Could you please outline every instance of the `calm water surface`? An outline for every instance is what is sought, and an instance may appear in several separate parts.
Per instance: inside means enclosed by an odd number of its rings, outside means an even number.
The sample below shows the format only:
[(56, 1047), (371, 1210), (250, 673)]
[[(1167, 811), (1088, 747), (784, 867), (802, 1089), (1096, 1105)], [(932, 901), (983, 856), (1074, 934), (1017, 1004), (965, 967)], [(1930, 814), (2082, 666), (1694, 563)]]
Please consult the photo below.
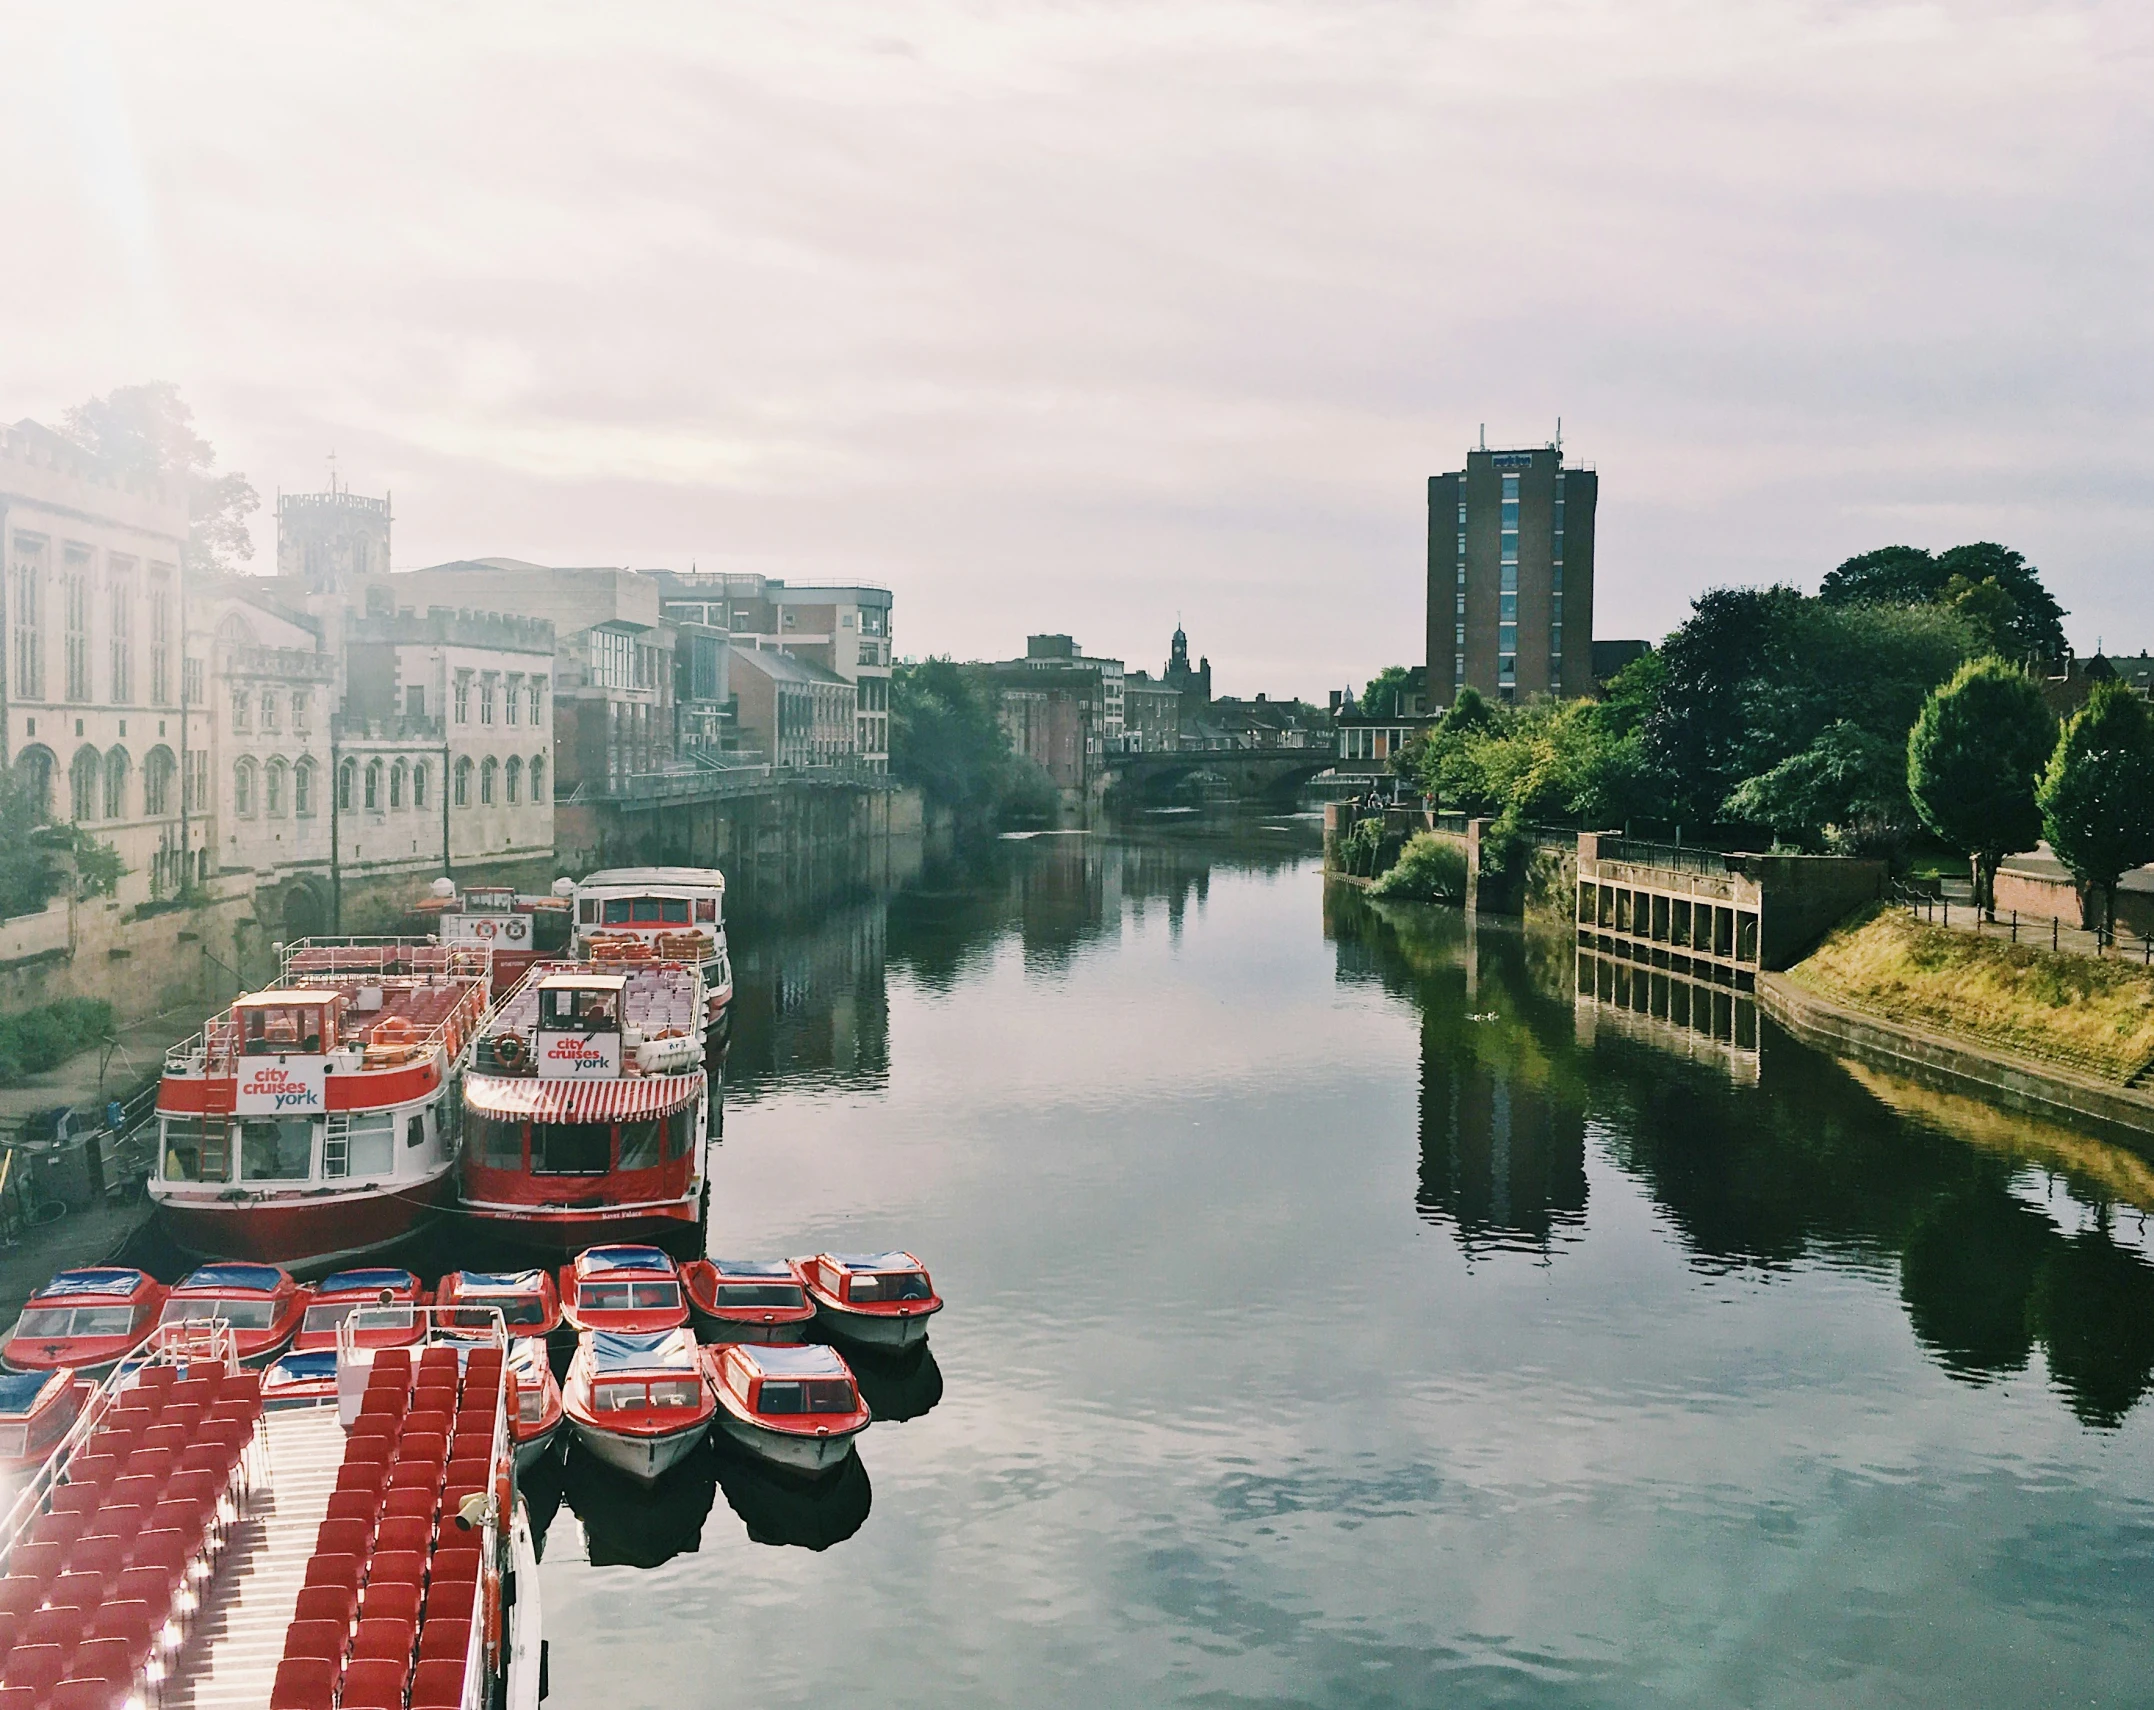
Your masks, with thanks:
[(836, 907), (813, 929), (740, 935), (741, 1029), (716, 1183), (713, 1248), (742, 1257), (906, 1245), (925, 1257), (947, 1301), (925, 1362), (863, 1374), (880, 1417), (842, 1478), (806, 1488), (713, 1449), (648, 1498), (571, 1459), (544, 1549), (554, 1702), (578, 1706), (2021, 1704), (2154, 1703), (2154, 1472), (2149, 1463), (2154, 1274), (2144, 1253), (2154, 1171), (2134, 1156), (1837, 1066), (1704, 996), (1587, 963), (1559, 936), (1325, 892), (1307, 825), (1011, 841), (882, 901)]

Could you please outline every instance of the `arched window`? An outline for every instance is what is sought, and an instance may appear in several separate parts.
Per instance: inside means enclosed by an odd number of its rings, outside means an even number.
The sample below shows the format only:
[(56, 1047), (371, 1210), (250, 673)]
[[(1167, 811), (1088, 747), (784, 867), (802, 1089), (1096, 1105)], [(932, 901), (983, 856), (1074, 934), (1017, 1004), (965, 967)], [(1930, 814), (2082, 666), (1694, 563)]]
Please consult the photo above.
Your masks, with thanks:
[(370, 810), (379, 810), (382, 803), (383, 763), (377, 758), (367, 764), (364, 785), (364, 806)]
[(273, 758), (264, 769), (264, 812), (268, 817), (281, 818), (286, 814), (289, 765), (281, 758)]
[(49, 821), (52, 813), (55, 760), (50, 750), (42, 746), (24, 748), (15, 761), (16, 779), (28, 799), (35, 820), (40, 823)]
[(423, 810), (428, 806), (429, 768), (425, 763), (418, 763), (412, 768), (411, 787), (411, 799), (414, 809)]
[(78, 751), (71, 764), (69, 775), (71, 818), (78, 822), (88, 822), (95, 819), (102, 786), (102, 769), (100, 756), (95, 749), (87, 746)]
[(103, 788), (103, 818), (111, 821), (129, 817), (127, 809), (127, 791), (131, 770), (131, 759), (123, 747), (117, 746), (105, 754)]
[(358, 768), (356, 760), (346, 760), (341, 764), (338, 786), (338, 806), (341, 811), (350, 811), (354, 808)]
[(529, 770), (529, 784), (531, 801), (535, 804), (544, 803), (547, 799), (545, 792), (545, 776), (546, 760), (542, 754), (531, 759)]
[(405, 804), (408, 775), (408, 764), (399, 758), (390, 770), (388, 804), (391, 809), (401, 809)]
[(151, 817), (161, 817), (172, 813), (172, 786), (176, 773), (176, 762), (170, 750), (161, 745), (152, 749), (146, 757), (144, 770), (145, 814)]
[(481, 764), (479, 780), (481, 805), (494, 805), (496, 794), (498, 764), (496, 760), (490, 757)]
[(233, 802), (235, 815), (247, 817), (254, 815), (258, 764), (252, 759), (243, 757), (236, 764), (234, 770)]
[(312, 760), (303, 758), (296, 766), (293, 773), (293, 811), (296, 817), (310, 817), (314, 812), (314, 797), (316, 765)]
[(467, 757), (462, 757), (455, 763), (453, 804), (459, 808), (468, 807), (471, 802), (471, 789), (473, 762)]
[(518, 804), (521, 799), (523, 764), (520, 758), (512, 757), (506, 762), (505, 773), (506, 801), (512, 805)]

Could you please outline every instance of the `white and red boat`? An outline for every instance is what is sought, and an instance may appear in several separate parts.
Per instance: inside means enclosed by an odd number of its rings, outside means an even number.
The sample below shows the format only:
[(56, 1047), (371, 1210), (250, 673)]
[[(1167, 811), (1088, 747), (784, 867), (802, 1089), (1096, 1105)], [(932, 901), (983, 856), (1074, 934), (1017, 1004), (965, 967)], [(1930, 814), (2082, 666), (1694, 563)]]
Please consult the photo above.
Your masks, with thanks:
[(561, 1324), (561, 1308), (554, 1278), (545, 1270), (534, 1268), (512, 1272), (453, 1271), (442, 1275), (435, 1296), (440, 1321), (453, 1329), (466, 1328), (479, 1332), (489, 1330), (498, 1312), (511, 1338), (547, 1338)]
[(230, 1335), (241, 1364), (255, 1368), (270, 1363), (291, 1343), (314, 1296), (311, 1286), (298, 1284), (289, 1272), (277, 1266), (244, 1262), (205, 1264), (181, 1279), (166, 1296), (160, 1314), (160, 1328), (222, 1326)]
[(699, 1340), (706, 1343), (737, 1341), (780, 1344), (801, 1342), (817, 1311), (791, 1265), (785, 1262), (723, 1259), (691, 1259), (681, 1270)]
[(483, 948), (491, 953), (494, 995), (505, 996), (537, 960), (566, 955), (572, 934), (573, 883), (563, 879), (554, 894), (542, 896), (519, 894), (513, 887), (468, 885), (459, 891), (452, 879), (435, 879), (429, 895), (414, 905), (414, 914), (432, 923), (438, 943)]
[(453, 1205), (458, 1111), (453, 1087), (488, 1007), (490, 953), (481, 947), (402, 941), (303, 942), (287, 947), (277, 985), (241, 998), (199, 1035), (168, 1053), (158, 1099), (160, 1157), (147, 1186), (163, 1230), (190, 1255), (324, 1266), (388, 1247), (421, 1231)]
[(46, 1371), (66, 1367), (86, 1376), (100, 1376), (147, 1341), (156, 1326), (168, 1289), (139, 1268), (96, 1265), (60, 1272), (33, 1292), (0, 1351), (0, 1363), (17, 1372)]
[(718, 1406), (717, 1427), (745, 1448), (767, 1460), (800, 1472), (821, 1473), (841, 1463), (852, 1451), (855, 1439), (871, 1423), (871, 1414), (859, 1394), (852, 1372), (837, 1351), (822, 1345), (776, 1346), (731, 1343), (704, 1349), (707, 1375)]
[(516, 1406), (509, 1419), (519, 1473), (536, 1467), (558, 1440), (564, 1417), (562, 1390), (552, 1371), (545, 1337), (537, 1335), (516, 1336), (510, 1344), (509, 1367)]
[(703, 976), (707, 1044), (714, 1060), (721, 1061), (729, 1036), (734, 985), (724, 924), (724, 876), (717, 868), (641, 867), (598, 871), (573, 884), (575, 954), (600, 964), (634, 954), (693, 963)]
[(929, 1320), (943, 1305), (923, 1264), (910, 1252), (894, 1251), (872, 1255), (841, 1255), (826, 1253), (792, 1261), (792, 1268), (805, 1287), (824, 1329), (838, 1338), (881, 1350), (903, 1350), (926, 1342)]
[(654, 1246), (616, 1245), (588, 1249), (562, 1270), (560, 1291), (563, 1319), (576, 1335), (600, 1331), (629, 1335), (651, 1334), (687, 1326), (690, 1312), (682, 1289), (678, 1267), (670, 1256)]
[(462, 1090), (465, 1117), (459, 1210), (506, 1242), (556, 1255), (619, 1240), (695, 1240), (707, 1215), (709, 1078), (704, 1065), (702, 975), (691, 963), (646, 961), (604, 971), (583, 964), (539, 963), (486, 1021)]
[(78, 1378), (73, 1368), (66, 1367), (0, 1375), (0, 1489), (11, 1489), (19, 1475), (44, 1463), (73, 1425), (94, 1385)]
[(599, 1460), (644, 1484), (652, 1483), (692, 1451), (708, 1432), (715, 1410), (693, 1334), (684, 1327), (643, 1333), (584, 1331), (562, 1387), (563, 1409), (577, 1440)]

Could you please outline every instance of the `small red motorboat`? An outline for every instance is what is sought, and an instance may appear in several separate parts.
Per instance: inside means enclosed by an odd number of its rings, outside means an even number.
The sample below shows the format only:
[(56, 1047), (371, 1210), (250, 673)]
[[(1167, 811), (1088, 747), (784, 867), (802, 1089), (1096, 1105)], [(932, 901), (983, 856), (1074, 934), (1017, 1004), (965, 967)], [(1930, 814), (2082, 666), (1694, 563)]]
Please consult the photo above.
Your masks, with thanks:
[(419, 1310), (428, 1304), (428, 1294), (412, 1272), (396, 1268), (373, 1267), (335, 1272), (319, 1281), (292, 1343), (293, 1354), (336, 1350), (339, 1329), (348, 1320), (353, 1320), (356, 1346), (366, 1348), (409, 1346), (425, 1341), (426, 1327)]
[(516, 1400), (509, 1419), (519, 1473), (526, 1473), (539, 1464), (548, 1450), (556, 1443), (564, 1417), (562, 1391), (552, 1371), (544, 1338), (536, 1335), (518, 1337), (511, 1342), (507, 1364)]
[(511, 1337), (545, 1337), (561, 1326), (561, 1303), (553, 1275), (539, 1268), (511, 1272), (454, 1271), (444, 1274), (436, 1288), (437, 1323), (451, 1333), (488, 1331), (498, 1310)]
[(843, 1357), (826, 1345), (774, 1346), (733, 1343), (705, 1349), (706, 1367), (718, 1406), (717, 1427), (756, 1455), (799, 1472), (819, 1473), (839, 1465), (851, 1452), (855, 1440), (873, 1418)]
[(683, 1327), (643, 1334), (589, 1331), (582, 1334), (562, 1389), (564, 1411), (577, 1438), (597, 1459), (644, 1484), (651, 1484), (686, 1456), (707, 1433), (716, 1409), (692, 1333)]
[(52, 1454), (79, 1415), (92, 1386), (79, 1380), (70, 1368), (0, 1374), (0, 1478), (14, 1482), (11, 1476), (41, 1466)]
[(798, 1276), (787, 1262), (697, 1259), (682, 1267), (682, 1274), (699, 1340), (708, 1343), (739, 1341), (763, 1343), (796, 1343), (817, 1314)]
[(32, 1293), (0, 1353), (0, 1363), (17, 1372), (50, 1371), (65, 1367), (85, 1375), (101, 1374), (142, 1345), (153, 1332), (168, 1291), (164, 1285), (137, 1268), (89, 1267), (61, 1272)]
[(276, 1266), (234, 1262), (202, 1265), (188, 1275), (167, 1295), (159, 1319), (160, 1324), (224, 1322), (231, 1330), (241, 1363), (256, 1367), (267, 1365), (289, 1344), (315, 1291), (296, 1283), (290, 1273)]
[(791, 1266), (816, 1306), (819, 1321), (832, 1335), (880, 1350), (902, 1350), (926, 1341), (928, 1318), (943, 1307), (924, 1265), (909, 1252), (895, 1251), (874, 1255), (848, 1256), (825, 1253), (793, 1261)]
[(563, 1320), (574, 1332), (604, 1331), (627, 1335), (646, 1335), (687, 1325), (688, 1307), (675, 1261), (661, 1249), (637, 1244), (589, 1248), (561, 1271), (560, 1292)]

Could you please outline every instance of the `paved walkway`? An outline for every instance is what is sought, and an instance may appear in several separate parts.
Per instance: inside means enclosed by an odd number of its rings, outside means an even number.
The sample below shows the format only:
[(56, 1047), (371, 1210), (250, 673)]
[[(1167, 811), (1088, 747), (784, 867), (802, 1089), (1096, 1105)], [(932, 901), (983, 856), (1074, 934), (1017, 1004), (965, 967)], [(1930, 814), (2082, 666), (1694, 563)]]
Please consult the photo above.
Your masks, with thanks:
[(2005, 940), (2063, 952), (2154, 965), (2154, 940), (2143, 938), (2120, 926), (2116, 942), (2104, 944), (2091, 930), (2065, 925), (2047, 916), (2020, 916), (2012, 911), (2000, 911), (1996, 920), (1985, 920), (1977, 909), (1963, 897), (1924, 901), (1914, 912), (1926, 922), (1975, 935)]

